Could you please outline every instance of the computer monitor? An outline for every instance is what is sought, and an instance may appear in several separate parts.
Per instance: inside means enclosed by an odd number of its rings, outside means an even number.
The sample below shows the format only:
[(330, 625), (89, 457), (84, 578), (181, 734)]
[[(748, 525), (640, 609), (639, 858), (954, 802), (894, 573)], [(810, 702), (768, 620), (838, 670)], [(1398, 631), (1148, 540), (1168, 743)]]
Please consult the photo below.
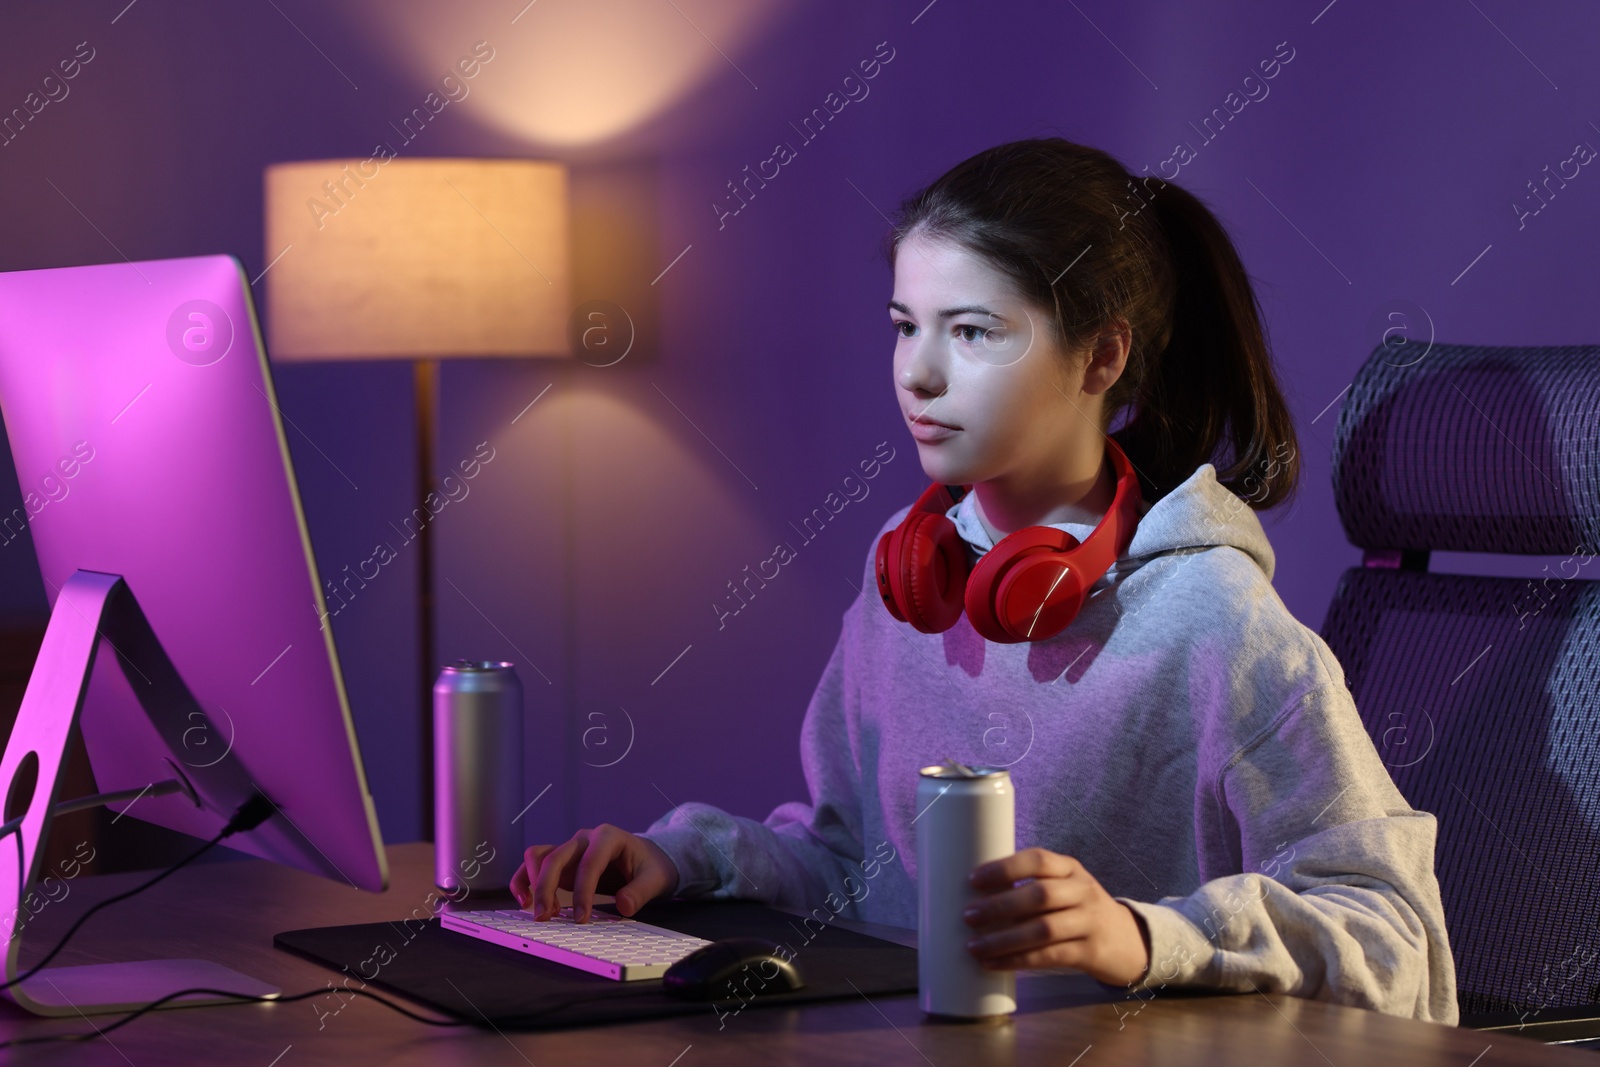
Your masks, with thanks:
[[(17, 848), (0, 839), (0, 917), (23, 915), (20, 898), (36, 878), (50, 819), (71, 799), (56, 795), (62, 754), (75, 716), (101, 796), (112, 809), (203, 839), (216, 835), (252, 789), (265, 794), (277, 811), (259, 828), (228, 838), (228, 846), (372, 891), (387, 887), (387, 867), (249, 284), (237, 258), (217, 255), (0, 273), (0, 405), (25, 503), (0, 521), (0, 539), (30, 530), (53, 615), (0, 770), (6, 806), (0, 834), (16, 833)], [(86, 975), (55, 967), (40, 974), (83, 981), (77, 991), (105, 1010), (172, 992), (176, 971)], [(35, 978), (19, 998), (32, 1010), (53, 1014), (58, 1006)], [(8, 948), (7, 978), (16, 966), (16, 936)]]

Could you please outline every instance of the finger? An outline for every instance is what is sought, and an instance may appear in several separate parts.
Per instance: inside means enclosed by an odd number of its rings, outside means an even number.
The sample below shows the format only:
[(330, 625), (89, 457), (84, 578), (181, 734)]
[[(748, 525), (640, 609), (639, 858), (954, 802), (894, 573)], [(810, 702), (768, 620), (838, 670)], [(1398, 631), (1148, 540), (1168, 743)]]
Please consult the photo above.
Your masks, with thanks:
[(510, 887), (512, 893), (521, 907), (526, 908), (531, 900), (530, 883), (539, 868), (541, 857), (556, 847), (552, 845), (535, 845), (525, 850), (523, 863), (513, 875)]
[(523, 862), (512, 877), (510, 889), (520, 906), (526, 907), (531, 899), (530, 884), (539, 867), (541, 857), (555, 846), (549, 845), (532, 846), (525, 850)]
[(996, 892), (971, 902), (962, 912), (965, 923), (979, 929), (1012, 925), (1022, 920), (1058, 910), (1080, 907), (1089, 899), (1091, 887), (1082, 879), (1066, 878), (1042, 878), (1025, 882), (1013, 888)]
[(618, 911), (625, 916), (632, 916), (646, 903), (667, 892), (673, 873), (664, 870), (657, 864), (642, 860), (634, 867), (632, 879), (619, 889), (615, 895)]
[(1063, 942), (1072, 942), (1086, 938), (1089, 932), (1079, 909), (1065, 912), (1056, 912), (1024, 921), (1006, 928), (976, 935), (968, 941), (968, 950), (978, 959), (1001, 958)]
[(519, 907), (526, 908), (529, 898), (528, 887), (529, 883), (528, 862), (525, 857), (524, 863), (513, 873), (509, 888)]
[(573, 902), (573, 918), (579, 922), (587, 922), (591, 916), (594, 896), (600, 878), (622, 850), (621, 830), (608, 824), (602, 824), (589, 832), (589, 843), (579, 860), (572, 884)]
[(1032, 847), (977, 866), (971, 873), (970, 880), (975, 887), (983, 889), (1002, 889), (1026, 878), (1069, 877), (1083, 868), (1075, 858), (1036, 847)]
[(970, 875), (971, 884), (980, 889), (1003, 889), (1024, 878), (1067, 877), (1083, 869), (1075, 858), (1033, 846), (1003, 858), (978, 865)]
[(586, 831), (579, 831), (571, 840), (553, 849), (543, 857), (532, 890), (534, 915), (536, 920), (549, 918), (559, 910), (557, 891), (558, 885), (566, 868), (583, 852), (587, 844)]
[(1083, 949), (1085, 942), (1079, 941), (1062, 942), (1009, 955), (981, 957), (978, 962), (986, 970), (1003, 970), (1070, 967), (1082, 968), (1086, 961), (1086, 954)]

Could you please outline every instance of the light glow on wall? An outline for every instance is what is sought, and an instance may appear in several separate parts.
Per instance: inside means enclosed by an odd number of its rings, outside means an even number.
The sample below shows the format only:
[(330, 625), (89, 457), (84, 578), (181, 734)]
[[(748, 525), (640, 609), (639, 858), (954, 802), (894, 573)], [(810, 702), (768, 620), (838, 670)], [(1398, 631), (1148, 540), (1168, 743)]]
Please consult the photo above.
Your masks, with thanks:
[(447, 5), (363, 0), (345, 9), (352, 26), (388, 45), (409, 71), (437, 83), (482, 40), (494, 53), (469, 82), (456, 81), (467, 90), (465, 107), (483, 122), (538, 146), (579, 146), (604, 142), (635, 129), (683, 99), (712, 76), (731, 75), (741, 84), (760, 83), (758, 72), (740, 69), (740, 54), (790, 8), (784, 0), (760, 4), (736, 0), (537, 0), (523, 9), (504, 0), (465, 0)]

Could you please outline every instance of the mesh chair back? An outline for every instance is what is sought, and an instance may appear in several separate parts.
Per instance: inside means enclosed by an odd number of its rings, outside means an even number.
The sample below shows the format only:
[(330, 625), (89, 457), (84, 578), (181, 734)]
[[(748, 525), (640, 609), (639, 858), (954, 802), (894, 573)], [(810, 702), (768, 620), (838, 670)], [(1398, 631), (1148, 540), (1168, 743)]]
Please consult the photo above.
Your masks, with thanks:
[[(1455, 961), (1463, 1024), (1482, 1013), (1513, 1011), (1531, 1019), (1543, 1011), (1600, 1003), (1600, 581), (1600, 346), (1525, 348), (1435, 345), (1420, 359), (1378, 346), (1362, 369), (1341, 412), (1334, 449), (1335, 496), (1349, 540), (1366, 550), (1365, 565), (1343, 574), (1323, 628), (1375, 744), (1408, 803), (1440, 820), (1436, 864)], [(1427, 573), (1426, 553), (1434, 549), (1557, 556), (1539, 580)]]

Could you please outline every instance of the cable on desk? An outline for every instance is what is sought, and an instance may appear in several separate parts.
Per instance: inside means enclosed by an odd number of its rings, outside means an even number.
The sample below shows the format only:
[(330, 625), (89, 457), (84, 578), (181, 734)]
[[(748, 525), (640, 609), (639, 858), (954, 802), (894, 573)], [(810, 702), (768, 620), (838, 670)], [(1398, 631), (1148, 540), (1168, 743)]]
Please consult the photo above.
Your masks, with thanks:
[[(232, 991), (201, 987), (196, 987), (173, 992), (145, 1005), (110, 1024), (92, 1030), (40, 1036), (15, 1038), (0, 1042), (0, 1049), (18, 1046), (56, 1042), (90, 1041), (101, 1037), (130, 1023), (175, 999), (195, 994), (220, 995), (235, 998), (240, 1002), (283, 1003), (327, 995), (328, 990), (323, 988), (288, 996), (273, 996), (236, 993)], [(446, 1027), (469, 1025), (467, 1020), (437, 1020), (416, 1014), (393, 1002), (361, 989), (344, 989), (341, 994), (348, 993), (368, 997), (412, 1019), (428, 1025)]]
[[(329, 994), (326, 987), (286, 996), (243, 994), (212, 988), (196, 987), (173, 992), (145, 1005), (110, 1024), (92, 1030), (12, 1039), (0, 1042), (0, 1049), (53, 1042), (77, 1042), (94, 1040), (122, 1027), (178, 998), (195, 994), (219, 995), (234, 998), (239, 1002), (270, 1003), (288, 1003)], [(514, 1027), (580, 1002), (592, 1000), (592, 995), (587, 993), (540, 1006), (531, 1012), (495, 1018), (480, 1016), (481, 1021), (466, 1018), (436, 1019), (417, 1014), (390, 1000), (363, 989), (346, 988), (338, 992), (365, 997), (420, 1023), (438, 1027), (472, 1026), (480, 1028), (505, 1026)], [(656, 986), (626, 992), (606, 999), (620, 999), (660, 991)]]
[(224, 828), (195, 851), (139, 886), (93, 905), (71, 926), (42, 959), (10, 981), (0, 983), (1, 991), (21, 983), (46, 967), (89, 918), (110, 905), (132, 897), (152, 887), (205, 853), (223, 840), (236, 833), (254, 829), (272, 815), (275, 806), (258, 790), (240, 805)]

